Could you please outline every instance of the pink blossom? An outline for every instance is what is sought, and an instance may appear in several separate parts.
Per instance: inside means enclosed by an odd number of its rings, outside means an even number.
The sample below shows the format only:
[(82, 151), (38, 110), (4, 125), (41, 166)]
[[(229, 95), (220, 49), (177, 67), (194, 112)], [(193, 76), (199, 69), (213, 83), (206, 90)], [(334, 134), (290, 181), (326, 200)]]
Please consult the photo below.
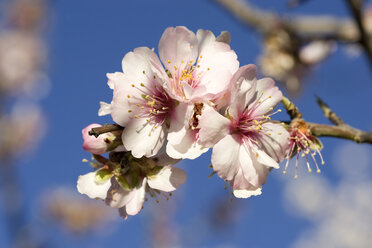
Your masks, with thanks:
[(89, 135), (89, 131), (93, 128), (97, 127), (101, 127), (102, 125), (94, 123), (89, 125), (82, 130), (82, 136), (84, 141), (83, 144), (83, 149), (93, 154), (102, 154), (106, 152), (111, 143), (115, 138), (115, 136), (111, 133), (106, 133), (102, 134), (96, 138), (96, 137)]
[(236, 72), (231, 81), (231, 92), (228, 106), (225, 111), (224, 116), (220, 114), (213, 108), (207, 108), (203, 113), (200, 119), (200, 129), (199, 134), (201, 142), (207, 146), (213, 147), (212, 158), (212, 162), (213, 168), (221, 178), (228, 181), (233, 189), (235, 197), (248, 197), (252, 195), (257, 195), (261, 193), (261, 187), (266, 181), (270, 168), (279, 168), (278, 162), (283, 159), (288, 146), (288, 140), (289, 134), (281, 124), (274, 123), (270, 121), (273, 109), (281, 100), (282, 94), (278, 88), (274, 86), (274, 82), (270, 78), (256, 79), (257, 72), (255, 65), (248, 65), (241, 68)]
[[(193, 114), (194, 105), (206, 101), (213, 100), (224, 94), (226, 90), (231, 77), (238, 68), (237, 56), (230, 48), (228, 44), (217, 40), (215, 36), (209, 31), (199, 30), (196, 35), (185, 27), (166, 28), (159, 44), (160, 61), (152, 49), (144, 47), (137, 48), (132, 52), (127, 53), (122, 61), (123, 73), (108, 74), (110, 88), (114, 89), (114, 95), (111, 104), (101, 102), (100, 116), (110, 113), (114, 121), (125, 128), (122, 135), (123, 143), (125, 148), (132, 151), (133, 156), (139, 158), (143, 156), (151, 157), (157, 153), (167, 139), (168, 141), (167, 153), (174, 158), (195, 158), (207, 150), (198, 143), (198, 135), (189, 124), (194, 122)], [(228, 40), (226, 33), (224, 33), (223, 41)]]

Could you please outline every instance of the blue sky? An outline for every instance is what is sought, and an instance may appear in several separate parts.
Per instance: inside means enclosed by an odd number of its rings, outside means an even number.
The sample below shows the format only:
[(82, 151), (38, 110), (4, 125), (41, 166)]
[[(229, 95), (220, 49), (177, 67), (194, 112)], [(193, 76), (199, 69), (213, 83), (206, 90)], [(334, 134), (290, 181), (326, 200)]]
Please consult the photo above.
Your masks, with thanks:
[[(39, 221), (41, 208), (40, 195), (48, 190), (61, 186), (66, 186), (75, 189), (77, 177), (88, 172), (90, 168), (80, 160), (90, 155), (82, 150), (81, 129), (91, 123), (112, 123), (110, 117), (97, 117), (99, 101), (110, 101), (113, 95), (106, 83), (106, 72), (121, 71), (121, 59), (128, 52), (139, 46), (147, 46), (156, 50), (158, 42), (164, 29), (169, 26), (183, 25), (195, 32), (200, 28), (211, 30), (217, 35), (224, 30), (230, 31), (232, 39), (231, 46), (238, 55), (241, 65), (255, 63), (261, 47), (261, 38), (211, 1), (203, 0), (182, 1), (178, 0), (113, 0), (107, 1), (89, 0), (70, 1), (54, 0), (51, 5), (52, 16), (47, 35), (49, 50), (49, 75), (52, 86), (49, 96), (40, 102), (48, 119), (48, 131), (40, 146), (30, 158), (20, 159), (18, 167), (24, 192), (28, 218), (32, 221)], [(181, 187), (167, 203), (156, 207), (166, 212), (172, 210), (171, 222), (183, 247), (289, 247), (307, 230), (316, 226), (313, 221), (291, 213), (290, 201), (283, 196), (288, 183), (293, 180), (291, 175), (283, 176), (280, 169), (271, 173), (261, 196), (244, 200), (235, 200), (231, 204), (238, 217), (219, 229), (205, 223), (212, 211), (221, 200), (229, 201), (230, 197), (222, 180), (215, 176), (209, 179), (210, 152), (193, 161), (183, 161), (178, 165), (188, 172), (186, 184)], [(306, 119), (315, 122), (328, 123), (315, 103), (314, 93), (321, 97), (352, 126), (371, 131), (372, 125), (370, 95), (372, 91), (372, 76), (364, 57), (350, 58), (343, 52), (344, 48), (340, 46), (336, 53), (318, 67), (308, 79), (304, 92), (296, 101)], [(124, 221), (118, 218), (112, 225), (116, 228), (103, 230), (98, 234), (93, 232), (83, 237), (74, 237), (56, 225), (51, 228), (39, 227), (41, 235), (56, 247), (147, 247), (151, 238), (149, 230), (153, 216), (151, 209), (154, 204), (147, 204), (141, 214)], [(282, 13), (333, 14), (339, 16), (348, 16), (343, 2), (313, 0), (295, 10), (287, 11), (284, 0), (250, 1), (264, 8)], [(338, 185), (343, 178), (337, 170), (337, 151), (351, 142), (323, 138), (324, 148), (322, 152), (326, 162), (320, 177), (332, 185)], [(4, 244), (4, 229), (0, 228), (0, 247)], [(300, 170), (300, 177), (295, 183), (301, 188), (301, 175), (306, 173)], [(362, 149), (372, 152), (370, 145), (361, 145)]]

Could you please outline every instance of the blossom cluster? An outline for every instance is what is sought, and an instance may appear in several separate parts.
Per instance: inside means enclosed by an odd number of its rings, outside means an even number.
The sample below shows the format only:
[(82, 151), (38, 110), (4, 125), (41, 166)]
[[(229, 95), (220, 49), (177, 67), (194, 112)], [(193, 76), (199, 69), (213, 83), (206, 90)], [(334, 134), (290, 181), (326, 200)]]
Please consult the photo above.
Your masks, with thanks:
[[(219, 177), (228, 182), (235, 197), (242, 198), (259, 195), (271, 169), (279, 167), (279, 163), (287, 156), (292, 155), (290, 134), (282, 123), (271, 120), (272, 116), (281, 110), (274, 110), (282, 98), (282, 94), (271, 78), (257, 79), (257, 68), (251, 64), (239, 67), (239, 62), (236, 54), (229, 46), (229, 35), (226, 31), (217, 37), (210, 31), (198, 30), (196, 34), (184, 27), (168, 27), (161, 37), (158, 48), (159, 56), (150, 48), (140, 47), (126, 54), (122, 61), (122, 72), (107, 73), (109, 87), (114, 91), (111, 103), (100, 102), (99, 116), (110, 115), (115, 123), (125, 129), (103, 134), (96, 138), (88, 134), (89, 130), (100, 125), (94, 123), (83, 130), (84, 149), (94, 154), (95, 160), (91, 162), (95, 171), (79, 177), (78, 191), (92, 198), (100, 198), (112, 207), (118, 208), (121, 216), (135, 215), (140, 211), (147, 194), (151, 196), (163, 195), (167, 198), (166, 192), (171, 192), (185, 182), (186, 176), (184, 171), (173, 166), (181, 159), (194, 159), (212, 148), (212, 167)], [(100, 154), (109, 152), (108, 159)]]

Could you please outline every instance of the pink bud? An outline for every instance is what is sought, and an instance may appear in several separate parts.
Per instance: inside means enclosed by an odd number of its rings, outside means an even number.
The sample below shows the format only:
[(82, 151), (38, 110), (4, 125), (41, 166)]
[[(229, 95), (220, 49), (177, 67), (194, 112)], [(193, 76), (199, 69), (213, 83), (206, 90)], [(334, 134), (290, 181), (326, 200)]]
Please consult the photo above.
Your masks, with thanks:
[(91, 153), (96, 154), (102, 154), (106, 152), (108, 147), (112, 141), (113, 136), (114, 137), (112, 133), (106, 133), (102, 134), (97, 137), (89, 135), (89, 131), (93, 128), (97, 127), (101, 127), (102, 125), (94, 123), (89, 125), (82, 130), (82, 136), (84, 141), (83, 144), (83, 149)]

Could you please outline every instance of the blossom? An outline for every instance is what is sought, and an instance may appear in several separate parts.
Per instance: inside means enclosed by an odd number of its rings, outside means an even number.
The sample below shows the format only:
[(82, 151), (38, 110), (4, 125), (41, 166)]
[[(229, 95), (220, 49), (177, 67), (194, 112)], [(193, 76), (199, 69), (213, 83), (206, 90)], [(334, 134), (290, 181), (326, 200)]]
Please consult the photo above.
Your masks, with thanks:
[(106, 152), (116, 137), (114, 134), (110, 133), (106, 133), (99, 135), (101, 136), (96, 137), (89, 135), (89, 131), (93, 128), (97, 127), (101, 127), (102, 125), (94, 123), (89, 125), (82, 130), (82, 136), (84, 141), (83, 144), (83, 149), (93, 154), (102, 154)]
[(318, 154), (321, 160), (322, 165), (325, 163), (321, 154), (320, 151), (322, 148), (322, 144), (318, 138), (312, 135), (306, 124), (306, 122), (302, 119), (292, 122), (289, 128), (290, 140), (289, 148), (286, 154), (287, 161), (283, 173), (286, 174), (289, 163), (290, 157), (296, 156), (295, 174), (294, 178), (297, 179), (298, 177), (298, 160), (300, 156), (306, 158), (307, 169), (309, 173), (312, 172), (309, 161), (309, 155), (314, 163), (317, 170), (317, 174), (321, 172), (317, 162), (314, 155)]
[(77, 188), (80, 193), (85, 194), (92, 199), (96, 198), (104, 200), (110, 206), (119, 209), (120, 215), (125, 218), (129, 215), (135, 215), (141, 210), (145, 197), (146, 192), (153, 196), (160, 194), (163, 192), (169, 192), (173, 191), (186, 181), (186, 173), (181, 169), (171, 166), (178, 161), (162, 153), (155, 157), (149, 158), (143, 157), (139, 159), (132, 156), (130, 152), (115, 152), (107, 159), (99, 155), (97, 156), (98, 160), (102, 163), (101, 168), (93, 172), (88, 173), (79, 177), (77, 184)]
[(114, 89), (114, 95), (111, 104), (101, 103), (100, 115), (111, 114), (114, 121), (125, 128), (122, 135), (123, 144), (126, 149), (132, 151), (133, 156), (139, 158), (143, 156), (155, 156), (166, 140), (168, 140), (167, 153), (174, 158), (195, 158), (207, 150), (198, 143), (198, 136), (189, 123), (193, 123), (195, 119), (193, 110), (197, 104), (220, 97), (226, 91), (231, 77), (238, 68), (239, 64), (236, 55), (224, 41), (229, 39), (225, 32), (219, 40), (210, 31), (200, 30), (195, 34), (185, 27), (166, 28), (159, 42), (159, 59), (153, 50), (146, 47), (140, 47), (126, 54), (122, 61), (123, 73), (119, 72), (108, 74), (110, 88)]
[(212, 164), (213, 168), (222, 179), (227, 180), (230, 184), (236, 197), (247, 197), (261, 194), (261, 187), (265, 182), (271, 168), (279, 168), (278, 162), (283, 159), (288, 146), (288, 133), (282, 125), (270, 121), (273, 109), (281, 100), (282, 94), (270, 78), (256, 79), (257, 72), (255, 65), (248, 65), (240, 68), (235, 74), (231, 80), (231, 93), (229, 97), (229, 106), (226, 108), (224, 116), (220, 114), (213, 108), (207, 108), (203, 113), (200, 119), (200, 129), (199, 133), (201, 142), (207, 146), (213, 147), (212, 158)]
[(237, 71), (239, 64), (235, 53), (225, 41), (229, 41), (229, 35), (226, 31), (216, 38), (212, 32), (204, 30), (198, 30), (196, 35), (184, 27), (166, 28), (159, 43), (159, 55), (170, 76), (165, 78), (164, 87), (171, 97), (181, 102), (186, 102), (187, 106), (181, 105), (176, 108), (177, 121), (172, 121), (170, 127), (168, 136), (167, 153), (174, 158), (186, 158), (193, 159), (199, 156), (208, 150), (200, 144), (198, 130), (198, 119), (202, 113), (203, 105), (209, 101), (215, 101), (226, 93), (232, 75)]

